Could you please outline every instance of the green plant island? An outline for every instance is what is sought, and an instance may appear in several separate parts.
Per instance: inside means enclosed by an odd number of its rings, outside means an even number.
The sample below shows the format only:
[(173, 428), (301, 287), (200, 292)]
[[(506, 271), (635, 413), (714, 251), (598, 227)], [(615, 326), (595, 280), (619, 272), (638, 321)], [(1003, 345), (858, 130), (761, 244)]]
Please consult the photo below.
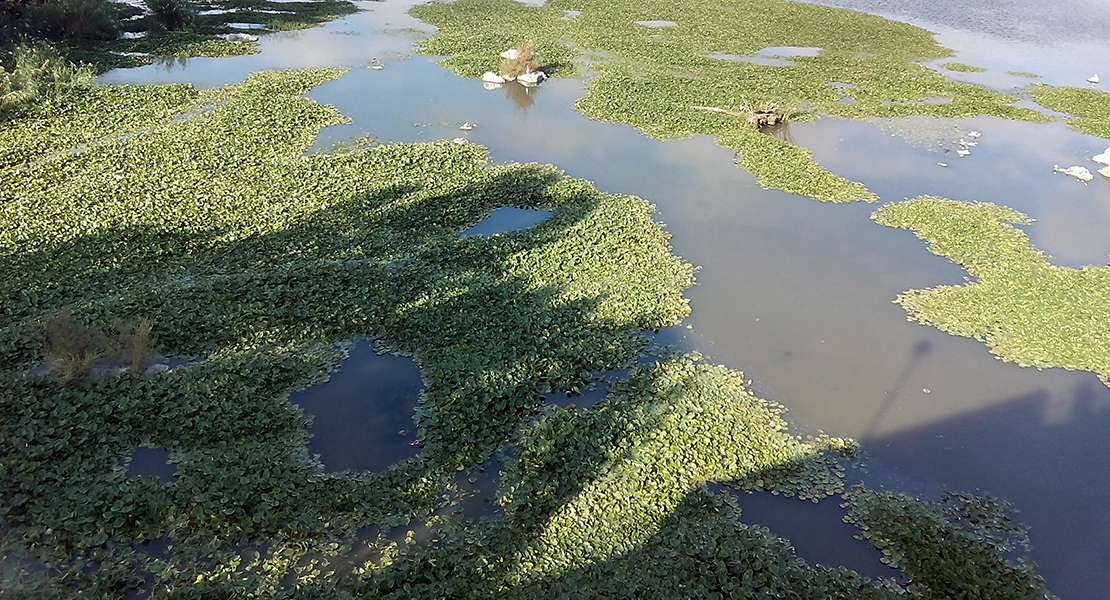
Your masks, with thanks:
[(1110, 385), (1110, 350), (1105, 341), (1110, 338), (1110, 267), (1067, 268), (1050, 264), (1041, 251), (1031, 246), (1026, 234), (1010, 224), (1028, 224), (1032, 220), (1016, 210), (988, 203), (968, 203), (933, 197), (922, 197), (881, 207), (872, 217), (880, 224), (912, 230), (919, 238), (927, 241), (932, 252), (962, 265), (976, 279), (964, 285), (909, 291), (896, 300), (908, 311), (910, 319), (934, 326), (949, 333), (981, 340), (999, 357), (1023, 366), (1058, 367), (1095, 372), (1105, 384)]
[[(133, 592), (160, 598), (271, 597), (553, 597), (1046, 598), (1048, 592), (1030, 564), (1007, 558), (1024, 533), (1006, 525), (1006, 505), (985, 497), (931, 502), (861, 489), (847, 493), (847, 515), (902, 573), (901, 580), (871, 581), (851, 571), (806, 565), (768, 531), (743, 521), (730, 495), (709, 491), (706, 481), (815, 500), (843, 491), (843, 462), (854, 446), (836, 438), (802, 440), (788, 433), (779, 407), (749, 395), (739, 373), (689, 357), (664, 355), (640, 364), (649, 343), (642, 332), (676, 324), (689, 310), (683, 294), (694, 269), (675, 257), (647, 202), (604, 193), (549, 166), (489, 163), (480, 147), (449, 142), (364, 146), (305, 156), (319, 129), (343, 117), (299, 95), (342, 72), (338, 69), (256, 73), (237, 85), (199, 92), (188, 85), (71, 87), (63, 102), (34, 104), (0, 128), (0, 298), (0, 583), (8, 597), (120, 597)], [(423, 372), (417, 456), (379, 472), (328, 472), (308, 451), (307, 416), (287, 399), (292, 391), (326, 380), (357, 337), (372, 337), (381, 349), (414, 355)], [(459, 481), (493, 455), (503, 456), (496, 513), (474, 521), (458, 511)], [(529, 229), (489, 237), (458, 233), (504, 205), (553, 211), (548, 220)], [(594, 408), (544, 406), (539, 393), (592, 386), (597, 371), (631, 367)], [(127, 474), (127, 458), (139, 446), (167, 449), (177, 471), (173, 480)], [(147, 373), (143, 354), (192, 358), (184, 367)], [(977, 507), (974, 522), (962, 517), (968, 502)]]

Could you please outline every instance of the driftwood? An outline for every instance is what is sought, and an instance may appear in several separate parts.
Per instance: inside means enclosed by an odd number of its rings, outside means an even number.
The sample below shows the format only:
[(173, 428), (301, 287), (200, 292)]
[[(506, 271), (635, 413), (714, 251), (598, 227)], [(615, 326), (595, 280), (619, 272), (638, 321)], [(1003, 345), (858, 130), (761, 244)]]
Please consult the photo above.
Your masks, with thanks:
[(749, 108), (744, 112), (738, 112), (710, 106), (692, 106), (691, 108), (718, 114), (741, 117), (747, 117), (749, 122), (760, 127), (774, 125), (783, 119), (782, 111), (778, 103), (772, 102), (760, 106)]
[(733, 116), (748, 116), (748, 114), (746, 113), (735, 112), (720, 108), (707, 106), (692, 106), (691, 108), (719, 114), (723, 114)]

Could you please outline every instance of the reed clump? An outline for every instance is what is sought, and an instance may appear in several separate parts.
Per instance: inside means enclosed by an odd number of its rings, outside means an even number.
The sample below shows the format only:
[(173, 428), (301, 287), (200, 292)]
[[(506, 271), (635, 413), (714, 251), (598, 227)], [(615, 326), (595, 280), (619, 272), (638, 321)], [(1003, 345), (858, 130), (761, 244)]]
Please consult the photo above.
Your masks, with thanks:
[(89, 377), (97, 360), (107, 358), (137, 373), (145, 372), (147, 360), (155, 345), (152, 321), (145, 317), (130, 323), (116, 320), (114, 336), (98, 329), (79, 324), (74, 320), (71, 307), (67, 306), (55, 316), (45, 321), (45, 336), (42, 352), (48, 366), (48, 373), (64, 384), (76, 383)]
[(501, 69), (503, 77), (510, 78), (515, 78), (538, 69), (538, 64), (536, 58), (536, 46), (532, 43), (525, 43), (515, 48), (508, 53), (510, 56), (503, 59)]

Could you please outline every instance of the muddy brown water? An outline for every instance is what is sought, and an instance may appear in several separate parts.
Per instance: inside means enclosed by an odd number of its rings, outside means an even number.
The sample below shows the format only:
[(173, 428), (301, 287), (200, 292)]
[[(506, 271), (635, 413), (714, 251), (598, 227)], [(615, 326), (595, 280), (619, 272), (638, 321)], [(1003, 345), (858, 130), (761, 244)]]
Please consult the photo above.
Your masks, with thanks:
[[(682, 325), (658, 336), (745, 372), (757, 394), (789, 406), (788, 417), (801, 432), (853, 436), (861, 441), (872, 467), (862, 476), (869, 484), (930, 494), (944, 487), (995, 494), (1012, 502), (1030, 529), (1034, 559), (1053, 592), (1067, 599), (1101, 599), (1110, 587), (1110, 513), (1105, 504), (1110, 481), (1110, 390), (1089, 373), (1021, 368), (995, 359), (981, 343), (910, 322), (893, 299), (904, 290), (964, 282), (965, 270), (933, 254), (910, 232), (878, 226), (868, 218), (878, 204), (831, 205), (760, 187), (752, 176), (734, 165), (734, 154), (705, 136), (665, 142), (646, 138), (630, 127), (589, 121), (570, 107), (584, 93), (581, 80), (551, 80), (522, 97), (510, 89), (486, 90), (410, 53), (410, 44), (431, 29), (405, 15), (412, 0), (359, 3), (366, 11), (312, 30), (265, 36), (259, 56), (195, 60), (109, 73), (101, 81), (112, 83), (190, 81), (204, 87), (236, 82), (255, 69), (318, 66), (352, 66), (349, 73), (314, 90), (309, 97), (335, 106), (354, 122), (322, 131), (318, 149), (364, 134), (385, 142), (462, 138), (488, 147), (494, 161), (549, 162), (610, 192), (641, 195), (656, 205), (677, 253), (702, 268), (689, 295), (694, 314)], [(1052, 165), (1081, 165), (1110, 142), (1072, 132), (1060, 124), (1029, 124), (982, 118), (936, 123), (870, 123), (827, 118), (775, 132), (813, 151), (818, 162), (835, 173), (864, 183), (886, 203), (925, 194), (1011, 205), (1037, 220), (1022, 229), (1058, 264), (1074, 266), (1110, 263), (1110, 185), (1098, 178), (1088, 185), (1052, 172)], [(1096, 71), (1110, 82), (1110, 43), (1089, 24), (1110, 23), (1106, 5), (1096, 0), (977, 2), (975, 10), (950, 0), (915, 3), (839, 0), (833, 4), (887, 14), (938, 31), (940, 42), (958, 51), (952, 59), (988, 68), (987, 73), (942, 73), (1004, 90), (1029, 84), (1007, 71), (1032, 71), (1053, 85), (1081, 85)], [(803, 556), (830, 565), (841, 553), (853, 568), (876, 573), (866, 551), (835, 540), (840, 512), (795, 501), (740, 498), (749, 518), (781, 529)], [(337, 456), (360, 453), (317, 419), (313, 426), (314, 443), (332, 437)], [(983, 132), (970, 157), (957, 158), (953, 149), (959, 134), (973, 130)], [(354, 357), (331, 382), (311, 392), (325, 399), (342, 374), (359, 370)], [(1051, 12), (1058, 6), (1093, 16), (1073, 21)], [(343, 458), (323, 459), (329, 470), (342, 468)], [(383, 70), (365, 68), (373, 57), (383, 61)], [(384, 466), (387, 458), (350, 467)]]

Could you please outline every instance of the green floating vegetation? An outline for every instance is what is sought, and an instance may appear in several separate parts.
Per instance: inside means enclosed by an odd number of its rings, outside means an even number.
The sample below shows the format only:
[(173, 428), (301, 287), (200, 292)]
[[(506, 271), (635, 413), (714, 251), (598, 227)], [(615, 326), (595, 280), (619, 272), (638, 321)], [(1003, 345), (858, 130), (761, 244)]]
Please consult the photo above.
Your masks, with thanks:
[(985, 72), (985, 69), (980, 67), (954, 62), (948, 62), (940, 65), (943, 69), (956, 72)]
[[(674, 256), (646, 201), (604, 193), (547, 165), (490, 164), (482, 148), (449, 142), (380, 146), (362, 141), (333, 152), (304, 155), (320, 128), (345, 120), (333, 109), (300, 96), (317, 84), (342, 75), (338, 69), (255, 73), (239, 84), (201, 92), (188, 85), (80, 87), (66, 103), (44, 103), (0, 127), (0, 269), (0, 451), (0, 586), (15, 597), (331, 597), (433, 598), (472, 595), (536, 598), (579, 592), (595, 597), (790, 594), (839, 599), (905, 597), (896, 581), (873, 582), (850, 571), (808, 566), (765, 529), (741, 523), (731, 497), (708, 492), (706, 481), (814, 500), (842, 491), (842, 460), (854, 452), (852, 442), (826, 437), (804, 441), (788, 434), (779, 407), (748, 394), (739, 373), (676, 355), (649, 365), (632, 365), (647, 345), (642, 332), (675, 324), (690, 310), (681, 292), (692, 283), (692, 267)], [(292, 391), (327, 380), (353, 338), (369, 336), (382, 348), (415, 356), (426, 382), (416, 416), (421, 453), (379, 472), (329, 472), (308, 450), (308, 415), (287, 400)], [(458, 481), (493, 453), (506, 457), (498, 498), (500, 512), (475, 522), (460, 515)], [(551, 388), (573, 390), (592, 384), (595, 371), (631, 367), (594, 409), (542, 407), (536, 396)], [(547, 209), (553, 215), (533, 228), (488, 236), (459, 235), (500, 206)], [(127, 473), (126, 462), (138, 446), (165, 449), (177, 473), (171, 480)], [(54, 363), (66, 351), (82, 361), (118, 347), (121, 355), (108, 369), (58, 369)], [(195, 359), (186, 367), (146, 372), (153, 339), (165, 354)], [(119, 329), (116, 343), (96, 334)]]
[(1048, 592), (1042, 579), (1027, 559), (1009, 560), (1006, 553), (1029, 548), (1024, 528), (1009, 521), (1009, 504), (988, 496), (978, 497), (963, 493), (945, 492), (940, 502), (922, 501), (901, 493), (875, 491), (857, 486), (844, 495), (849, 513), (845, 520), (858, 526), (864, 537), (876, 545), (883, 554), (882, 562), (903, 571), (912, 598), (927, 600), (966, 600), (1003, 598), (1033, 600), (1051, 600), (1056, 598)]
[(1110, 334), (1110, 267), (1065, 268), (1049, 264), (1041, 251), (1032, 247), (1025, 233), (1011, 225), (1031, 223), (1027, 216), (1009, 208), (987, 203), (967, 203), (931, 196), (883, 206), (871, 217), (881, 224), (910, 230), (929, 243), (930, 251), (962, 265), (976, 280), (961, 286), (943, 286), (922, 290), (911, 290), (896, 299), (908, 312), (910, 318), (953, 334), (978, 339), (1004, 360), (1024, 366), (1051, 367), (1092, 371), (1110, 386), (1110, 349), (1105, 342)]
[(1043, 84), (1034, 84), (1031, 88), (1034, 101), (1052, 110), (1069, 114), (1078, 117), (1067, 121), (1070, 127), (1079, 132), (1106, 138), (1110, 138), (1110, 93), (1099, 90), (1069, 87), (1054, 87)]
[(1009, 71), (1008, 74), (1019, 77), (1030, 79), (1039, 79), (1040, 77), (1038, 74), (1030, 72), (1013, 71)]
[[(789, 116), (824, 114), (853, 118), (922, 115), (953, 117), (987, 115), (1044, 122), (1049, 117), (1012, 104), (1018, 100), (975, 85), (950, 81), (917, 62), (949, 56), (925, 30), (863, 13), (783, 0), (684, 0), (680, 2), (612, 0), (550, 0), (540, 8), (509, 0), (463, 0), (414, 7), (411, 14), (440, 28), (434, 36), (420, 43), (422, 53), (449, 56), (440, 63), (465, 77), (478, 77), (485, 71), (498, 71), (501, 51), (527, 41), (537, 44), (537, 57), (553, 77), (577, 74), (573, 59), (594, 74), (576, 108), (591, 118), (634, 125), (646, 134), (665, 139), (704, 133), (718, 136), (720, 143), (739, 152), (739, 165), (757, 175), (763, 185), (827, 201), (876, 200), (863, 185), (840, 178), (817, 165), (807, 150), (761, 133), (747, 118), (748, 110), (774, 102)], [(817, 56), (792, 56), (784, 67), (727, 59), (781, 46), (822, 48)], [(651, 27), (636, 21), (670, 21), (675, 26)], [(946, 97), (948, 103), (927, 103), (930, 97)], [(853, 102), (841, 103), (844, 94)], [(837, 88), (832, 83), (854, 86)]]

